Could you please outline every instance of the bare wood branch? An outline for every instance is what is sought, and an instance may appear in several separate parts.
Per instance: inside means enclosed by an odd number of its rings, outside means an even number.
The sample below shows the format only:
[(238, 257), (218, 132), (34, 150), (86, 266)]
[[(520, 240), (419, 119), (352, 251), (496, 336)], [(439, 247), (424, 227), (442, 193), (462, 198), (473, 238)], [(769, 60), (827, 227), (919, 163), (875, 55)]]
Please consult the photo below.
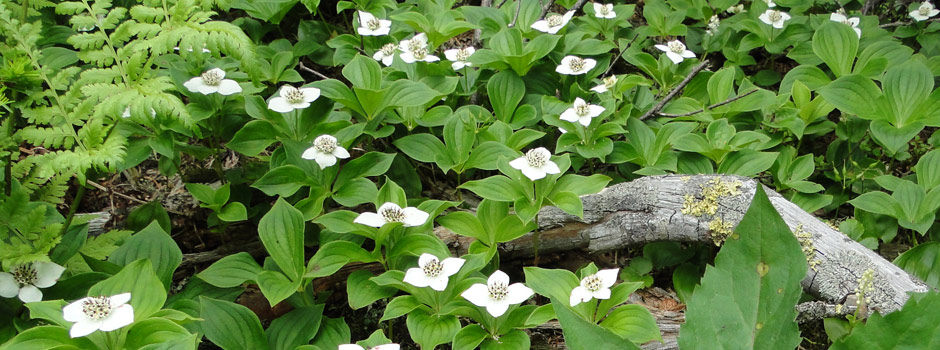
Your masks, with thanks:
[(302, 60), (298, 62), (298, 66), (303, 70), (313, 74), (317, 76), (322, 79), (330, 79), (330, 78), (323, 74), (304, 65), (303, 61)]
[(514, 15), (512, 20), (508, 25), (509, 28), (514, 27), (517, 20), (520, 12), (521, 10), (521, 6), (522, 0), (518, 0), (516, 3), (516, 7)]
[(880, 0), (867, 0), (864, 4), (861, 10), (862, 15), (867, 15), (876, 7), (877, 7), (880, 2)]
[(639, 118), (639, 120), (645, 120), (657, 113), (691, 81), (698, 73), (707, 67), (709, 61), (706, 59), (697, 66), (675, 87), (655, 106)]
[(627, 50), (630, 45), (638, 38), (639, 34), (635, 34), (634, 36), (627, 44), (618, 54), (610, 63), (608, 67), (603, 74), (601, 74), (602, 77), (607, 75), (612, 69), (615, 64), (622, 56)]
[[(482, 33), (482, 28), (474, 29), (473, 33), (472, 46), (477, 47), (482, 45), (481, 37)], [(480, 7), (490, 7), (492, 4), (492, 0), (482, 0)], [(499, 8), (503, 3), (496, 7)], [(506, 0), (502, 1), (505, 2)]]
[[(916, 23), (916, 21), (897, 21), (899, 22), (895, 22), (883, 24), (879, 25), (880, 28), (886, 28), (902, 26), (906, 25), (910, 25), (914, 23)], [(926, 20), (926, 22), (940, 22), (940, 18), (934, 18)]]
[(657, 113), (658, 115), (668, 117), (680, 117), (689, 116), (704, 112), (706, 109), (711, 110), (719, 107), (733, 102), (759, 91), (759, 89), (755, 88), (743, 94), (730, 98), (726, 100), (709, 106), (704, 109), (700, 109), (692, 112), (677, 114)]
[[(544, 19), (547, 13), (553, 4), (553, 0), (548, 0), (542, 7), (541, 12), (539, 16), (539, 20), (540, 20)], [(540, 4), (542, 4), (541, 0), (539, 0)]]

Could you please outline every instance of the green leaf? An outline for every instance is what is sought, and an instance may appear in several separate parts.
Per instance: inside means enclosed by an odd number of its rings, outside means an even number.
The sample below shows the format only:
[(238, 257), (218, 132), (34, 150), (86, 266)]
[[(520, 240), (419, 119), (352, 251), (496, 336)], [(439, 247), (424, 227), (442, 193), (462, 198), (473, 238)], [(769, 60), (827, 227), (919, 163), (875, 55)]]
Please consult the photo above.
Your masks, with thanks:
[(862, 118), (872, 120), (890, 117), (879, 114), (879, 109), (878, 100), (882, 96), (881, 91), (873, 81), (860, 75), (851, 74), (841, 77), (829, 84), (819, 90), (819, 92), (824, 99), (844, 113), (856, 115)]
[(357, 54), (354, 58), (343, 67), (342, 72), (343, 76), (352, 83), (353, 87), (375, 90), (379, 90), (382, 81), (381, 68), (376, 60)]
[(301, 345), (308, 344), (315, 336), (319, 330), (323, 312), (324, 304), (319, 304), (312, 306), (308, 306), (296, 308), (290, 312), (272, 321), (266, 331), (269, 349), (294, 349)]
[(494, 243), (494, 238), (489, 235), (482, 225), (479, 219), (475, 216), (467, 212), (457, 211), (446, 215), (437, 219), (438, 224), (458, 234), (463, 236), (475, 238), (487, 245), (490, 246)]
[(299, 279), (293, 281), (283, 274), (276, 271), (263, 271), (257, 275), (256, 279), (258, 286), (262, 293), (268, 301), (271, 307), (273, 307), (296, 292), (300, 286), (301, 280)]
[(86, 337), (72, 338), (69, 335), (69, 330), (65, 328), (57, 326), (38, 326), (26, 330), (18, 334), (3, 346), (3, 350), (21, 350), (54, 349), (68, 350), (75, 349), (97, 349), (98, 347)]
[(88, 232), (88, 223), (78, 225), (72, 225), (65, 234), (60, 242), (52, 251), (49, 256), (51, 261), (60, 265), (64, 265), (80, 250), (87, 240)]
[(510, 202), (524, 197), (524, 194), (518, 189), (517, 184), (507, 177), (500, 175), (495, 175), (481, 180), (475, 180), (466, 182), (460, 185), (459, 188), (470, 190), (479, 196), (485, 199), (489, 199), (497, 201)]
[(308, 262), (304, 278), (311, 278), (322, 277), (331, 275), (350, 262), (370, 262), (375, 261), (369, 253), (353, 242), (339, 240), (327, 243), (321, 246), (317, 252)]
[(508, 123), (511, 122), (513, 113), (525, 94), (525, 85), (522, 79), (512, 71), (504, 70), (492, 76), (487, 83), (487, 91), (494, 113), (498, 120)]
[(566, 300), (552, 298), (552, 303), (563, 331), (566, 345), (569, 349), (589, 350), (587, 349), (599, 350), (640, 349), (634, 343), (621, 337), (610, 331), (585, 320), (578, 316), (565, 304)]
[(418, 309), (409, 313), (406, 320), (407, 328), (412, 339), (424, 349), (434, 349), (437, 345), (451, 342), (456, 334), (461, 328), (459, 320), (454, 315), (433, 315), (429, 314), (423, 310)]
[(433, 135), (425, 133), (413, 134), (399, 138), (392, 143), (411, 158), (421, 162), (432, 163), (437, 159), (445, 155), (445, 147), (443, 142)]
[(744, 176), (753, 176), (768, 169), (773, 165), (777, 158), (778, 152), (761, 152), (748, 149), (744, 149), (730, 154), (719, 166), (718, 173), (727, 174), (732, 174)]
[(940, 293), (931, 291), (924, 294), (915, 294), (910, 297), (901, 310), (884, 315), (877, 313), (873, 314), (865, 323), (859, 323), (845, 339), (835, 341), (830, 349), (837, 350), (928, 349), (940, 344), (940, 314), (934, 311), (940, 308)]
[(895, 126), (884, 120), (873, 120), (870, 125), (870, 129), (873, 139), (881, 145), (885, 147), (889, 154), (894, 154), (902, 150), (907, 146), (908, 142), (914, 138), (925, 127), (923, 123), (919, 122), (912, 123), (900, 128)]
[(855, 208), (874, 213), (886, 215), (894, 217), (903, 217), (903, 210), (893, 197), (883, 192), (877, 191), (870, 192), (867, 192), (849, 201)]
[(708, 266), (699, 286), (688, 303), (687, 321), (680, 329), (679, 345), (684, 349), (710, 349), (795, 348), (801, 341), (800, 332), (795, 321), (796, 313), (794, 308), (802, 292), (800, 282), (806, 273), (807, 267), (800, 245), (786, 224), (771, 204), (762, 188), (758, 187), (747, 212), (717, 255), (714, 267)]
[(304, 185), (304, 181), (307, 177), (306, 173), (299, 167), (292, 165), (284, 165), (270, 170), (252, 184), (251, 187), (258, 189), (270, 196), (275, 196), (288, 197), (294, 194)]
[(110, 255), (109, 261), (121, 265), (126, 265), (139, 259), (150, 259), (154, 266), (155, 271), (166, 289), (170, 287), (173, 273), (182, 261), (182, 252), (175, 242), (160, 226), (155, 220), (148, 226), (127, 239), (124, 244)]
[(64, 300), (47, 300), (43, 301), (26, 303), (25, 305), (29, 310), (29, 317), (32, 319), (42, 319), (63, 327), (70, 328), (73, 323), (64, 320), (63, 309), (67, 304)]
[(914, 247), (898, 256), (893, 263), (906, 271), (919, 278), (935, 289), (940, 285), (940, 242), (927, 242)]
[(477, 349), (481, 342), (490, 335), (478, 324), (470, 324), (457, 332), (453, 340), (453, 350), (472, 350)]
[(903, 64), (889, 68), (882, 79), (882, 87), (888, 103), (895, 117), (891, 123), (900, 129), (920, 119), (921, 115), (911, 115), (919, 105), (924, 102), (933, 90), (934, 84), (933, 74), (924, 64), (914, 60), (910, 60)]
[(304, 255), (303, 251), (304, 233), (304, 220), (301, 212), (286, 202), (283, 198), (279, 198), (276, 203), (266, 215), (260, 220), (258, 228), (259, 236), (268, 253), (290, 280), (297, 281), (304, 272)]
[(348, 181), (361, 177), (376, 176), (383, 175), (391, 165), (395, 157), (394, 153), (369, 152), (346, 163), (336, 180), (335, 188), (339, 188)]
[(598, 193), (605, 188), (612, 179), (606, 175), (596, 174), (588, 176), (585, 176), (573, 174), (566, 174), (558, 179), (552, 188), (552, 192), (570, 192), (579, 196)]
[[(180, 339), (185, 339), (193, 336), (186, 328), (166, 318), (155, 317), (136, 322), (129, 328), (124, 346), (130, 349), (140, 349), (152, 344), (163, 344)], [(195, 350), (196, 346), (194, 337), (191, 342), (181, 342), (178, 347), (173, 347), (173, 349), (191, 349)]]
[(357, 178), (343, 184), (336, 191), (331, 198), (344, 207), (355, 207), (361, 204), (370, 202), (375, 198), (378, 191), (375, 186), (375, 183), (368, 179), (364, 178)]
[(136, 321), (145, 319), (153, 313), (161, 309), (167, 297), (166, 290), (154, 272), (149, 260), (143, 259), (130, 263), (113, 276), (94, 285), (88, 291), (88, 296), (112, 296), (124, 293), (131, 293), (131, 298), (129, 302), (133, 307)]
[(252, 157), (256, 156), (276, 141), (278, 133), (277, 129), (269, 121), (263, 120), (251, 120), (239, 129), (228, 143), (226, 143), (226, 147), (247, 156)]
[(384, 321), (396, 318), (409, 313), (415, 309), (421, 307), (422, 305), (417, 298), (411, 295), (404, 295), (393, 298), (386, 306), (383, 315), (380, 321)]
[(918, 185), (929, 191), (940, 184), (940, 150), (933, 150), (920, 157), (914, 168), (916, 175)]
[(581, 199), (578, 195), (571, 192), (557, 192), (553, 191), (547, 198), (552, 204), (567, 213), (583, 219), (583, 205)]
[(506, 333), (501, 335), (498, 340), (490, 338), (489, 339), (485, 339), (480, 348), (482, 350), (507, 350), (530, 349), (531, 345), (529, 335), (523, 331), (518, 329), (513, 329)]
[(640, 305), (634, 304), (628, 304), (617, 308), (608, 315), (599, 325), (607, 329), (621, 337), (629, 340), (636, 344), (641, 344), (653, 340), (663, 341), (655, 319), (648, 309)]
[(216, 287), (227, 288), (238, 286), (248, 281), (255, 281), (257, 277), (263, 270), (250, 254), (245, 252), (238, 253), (226, 256), (217, 261), (195, 276)]
[(338, 345), (351, 343), (350, 339), (351, 335), (349, 327), (342, 318), (332, 318), (326, 317), (321, 323), (319, 331), (313, 341), (312, 344), (321, 350), (326, 349), (334, 349), (338, 348)]
[(837, 22), (828, 21), (819, 27), (813, 35), (813, 50), (819, 58), (823, 60), (836, 77), (841, 77), (851, 72), (853, 62), (858, 49), (859, 39), (857, 35), (851, 27)]
[(571, 292), (580, 283), (575, 274), (567, 270), (557, 269), (547, 269), (535, 267), (524, 267), (526, 285), (531, 288), (538, 294), (554, 299), (561, 300), (565, 302), (569, 300)]
[(125, 229), (136, 231), (140, 231), (153, 221), (157, 221), (165, 232), (171, 232), (171, 225), (169, 215), (163, 207), (161, 202), (157, 201), (152, 201), (137, 208), (130, 213), (125, 223)]
[(251, 310), (244, 306), (230, 302), (200, 296), (199, 301), (202, 308), (201, 318), (205, 320), (202, 324), (202, 330), (210, 341), (225, 350), (263, 350), (268, 349), (267, 339), (258, 318)]
[(722, 102), (729, 98), (733, 92), (734, 84), (735, 69), (731, 67), (724, 68), (713, 74), (709, 79), (707, 85), (707, 89), (710, 103), (712, 104)]
[(356, 270), (349, 275), (347, 279), (347, 293), (349, 305), (352, 309), (357, 310), (363, 307), (368, 306), (380, 299), (386, 298), (395, 294), (398, 290), (391, 287), (380, 286), (370, 280), (374, 276), (370, 271), (364, 270)]
[(228, 222), (234, 222), (247, 220), (247, 210), (243, 204), (239, 202), (232, 202), (223, 207), (217, 214), (220, 220)]

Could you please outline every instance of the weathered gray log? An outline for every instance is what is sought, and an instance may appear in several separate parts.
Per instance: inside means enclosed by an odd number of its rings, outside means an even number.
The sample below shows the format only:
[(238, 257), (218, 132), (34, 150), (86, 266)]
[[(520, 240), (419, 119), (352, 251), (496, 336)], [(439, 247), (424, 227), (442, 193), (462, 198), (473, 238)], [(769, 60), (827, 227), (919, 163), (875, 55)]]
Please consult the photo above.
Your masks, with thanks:
[[(722, 175), (702, 175), (690, 176), (669, 175), (647, 177), (609, 187), (598, 194), (583, 196), (584, 218), (580, 219), (553, 207), (544, 208), (539, 214), (538, 221), (541, 232), (540, 253), (573, 250), (582, 250), (590, 254), (600, 253), (632, 245), (658, 241), (703, 242), (721, 241), (730, 228), (736, 226), (746, 211), (759, 183), (751, 178)], [(804, 290), (824, 301), (840, 304), (849, 294), (854, 294), (860, 278), (866, 270), (872, 269), (874, 273), (871, 310), (886, 312), (900, 309), (911, 292), (927, 292), (927, 285), (776, 193), (765, 187), (771, 202), (800, 240), (811, 267), (802, 283)], [(501, 246), (500, 253), (504, 260), (532, 256), (531, 234)], [(439, 234), (465, 248), (468, 241), (448, 236), (439, 230)]]

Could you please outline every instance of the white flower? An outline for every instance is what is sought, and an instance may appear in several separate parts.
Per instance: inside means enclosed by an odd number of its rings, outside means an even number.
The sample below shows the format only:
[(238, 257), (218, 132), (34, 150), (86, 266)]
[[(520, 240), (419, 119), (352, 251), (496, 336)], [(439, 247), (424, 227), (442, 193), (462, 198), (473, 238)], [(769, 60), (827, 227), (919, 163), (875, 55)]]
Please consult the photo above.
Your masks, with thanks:
[[(401, 345), (394, 343), (390, 343), (392, 344), (388, 344), (378, 345), (369, 349), (370, 350), (399, 350)], [(356, 344), (343, 344), (338, 346), (338, 350), (367, 350), (364, 348)]]
[(515, 159), (509, 163), (510, 166), (521, 171), (527, 177), (531, 180), (536, 180), (544, 178), (548, 174), (559, 174), (560, 170), (556, 163), (550, 160), (551, 154), (545, 147), (539, 147), (528, 151), (523, 156)]
[(380, 20), (368, 12), (358, 11), (360, 27), (356, 28), (359, 35), (366, 36), (383, 36), (389, 34), (390, 28), (392, 22), (388, 20)]
[(134, 312), (132, 306), (126, 303), (132, 298), (129, 292), (108, 297), (104, 296), (82, 298), (68, 305), (63, 308), (63, 317), (66, 321), (75, 323), (70, 330), (70, 336), (73, 338), (85, 336), (97, 330), (110, 331), (118, 329), (134, 322)]
[(407, 63), (413, 63), (417, 61), (432, 62), (440, 61), (439, 57), (429, 54), (427, 43), (427, 37), (425, 33), (419, 33), (410, 39), (400, 41), (399, 48), (402, 52), (399, 56)]
[(572, 107), (567, 109), (560, 115), (560, 119), (571, 122), (577, 122), (584, 126), (588, 126), (591, 123), (592, 119), (600, 115), (605, 109), (604, 107), (597, 105), (589, 104), (581, 98), (576, 98)]
[(227, 79), (223, 79), (226, 73), (222, 69), (216, 68), (204, 72), (200, 75), (189, 80), (183, 84), (190, 92), (198, 92), (202, 94), (207, 95), (214, 93), (218, 93), (222, 95), (229, 95), (241, 92), (242, 89), (235, 80)]
[(606, 93), (609, 89), (613, 88), (617, 81), (617, 76), (613, 75), (602, 79), (603, 82), (604, 83), (591, 88), (590, 90), (599, 93)]
[(580, 285), (574, 288), (571, 292), (569, 302), (572, 307), (582, 302), (589, 302), (592, 298), (601, 299), (609, 299), (611, 295), (610, 287), (615, 283), (618, 277), (618, 273), (619, 269), (607, 269), (599, 271), (595, 274), (587, 276), (581, 280)]
[(38, 288), (47, 288), (53, 286), (66, 268), (52, 262), (33, 262), (35, 263), (23, 264), (14, 266), (9, 273), (5, 272), (0, 272), (0, 296), (7, 298), (11, 298), (17, 296), (24, 303), (34, 302), (42, 300), (42, 293)]
[(935, 9), (934, 5), (927, 1), (923, 1), (917, 10), (910, 12), (910, 16), (917, 21), (923, 21), (940, 13), (940, 10)]
[(774, 0), (764, 0), (764, 1), (768, 7), (769, 8), (773, 8), (777, 5), (772, 1)]
[(507, 310), (509, 305), (522, 303), (534, 294), (533, 290), (520, 283), (515, 283), (509, 286), (509, 277), (503, 271), (497, 270), (488, 278), (487, 284), (474, 284), (460, 295), (477, 306), (484, 307), (494, 317), (498, 317), (504, 314)]
[(377, 213), (373, 213), (369, 212), (360, 214), (353, 222), (378, 228), (388, 223), (402, 222), (404, 227), (418, 226), (424, 224), (429, 217), (429, 214), (414, 207), (409, 207), (403, 208), (394, 203), (387, 202), (378, 208)]
[(312, 146), (304, 151), (301, 157), (305, 159), (310, 159), (315, 160), (322, 169), (336, 164), (338, 158), (344, 159), (350, 157), (350, 155), (346, 149), (338, 145), (337, 139), (330, 135), (321, 135), (315, 139)]
[(849, 18), (843, 14), (839, 13), (832, 13), (829, 20), (842, 23), (849, 25), (857, 34), (860, 39), (861, 34), (861, 30), (857, 26), (859, 25), (860, 19), (859, 17), (855, 17)]
[(771, 25), (775, 28), (782, 29), (785, 21), (790, 20), (791, 16), (784, 12), (777, 10), (769, 9), (759, 16), (760, 20), (765, 23)]
[(720, 20), (718, 16), (719, 15), (714, 15), (712, 16), (711, 16), (707, 24), (706, 33), (706, 35), (713, 35), (717, 33), (720, 25)]
[(468, 60), (471, 55), (475, 52), (475, 48), (471, 46), (459, 49), (452, 49), (444, 51), (444, 55), (448, 60), (453, 62), (452, 67), (455, 71), (471, 65), (471, 64)]
[(310, 106), (310, 103), (316, 100), (320, 95), (320, 90), (317, 88), (301, 88), (299, 89), (289, 85), (283, 85), (279, 92), (279, 96), (271, 99), (268, 103), (268, 108), (281, 113), (286, 113), (296, 109), (302, 109)]
[(676, 64), (680, 63), (686, 58), (693, 58), (697, 56), (691, 51), (686, 49), (686, 47), (683, 43), (678, 40), (674, 40), (664, 45), (658, 44), (654, 46), (660, 50), (665, 52), (668, 58)]
[(744, 8), (744, 4), (737, 4), (739, 5), (729, 7), (726, 11), (727, 12), (733, 14), (747, 12)]
[(578, 75), (585, 74), (596, 66), (596, 60), (588, 58), (584, 59), (574, 56), (569, 55), (564, 57), (556, 68), (556, 72), (567, 75)]
[(564, 15), (554, 14), (549, 15), (542, 20), (537, 21), (531, 25), (531, 28), (543, 32), (551, 34), (555, 34), (570, 21), (574, 14), (574, 11), (567, 11)]
[(373, 58), (377, 61), (381, 61), (384, 65), (389, 66), (393, 63), (394, 55), (396, 53), (398, 46), (393, 43), (386, 44), (379, 50), (374, 53)]
[(604, 18), (608, 19), (615, 18), (616, 14), (613, 9), (613, 4), (610, 3), (606, 4), (593, 3), (594, 15), (598, 18)]
[(441, 261), (436, 256), (425, 253), (419, 257), (417, 268), (409, 268), (404, 277), (403, 281), (408, 283), (417, 287), (430, 287), (437, 291), (441, 291), (445, 290), (448, 283), (448, 278), (458, 272), (464, 263), (464, 259), (448, 257)]

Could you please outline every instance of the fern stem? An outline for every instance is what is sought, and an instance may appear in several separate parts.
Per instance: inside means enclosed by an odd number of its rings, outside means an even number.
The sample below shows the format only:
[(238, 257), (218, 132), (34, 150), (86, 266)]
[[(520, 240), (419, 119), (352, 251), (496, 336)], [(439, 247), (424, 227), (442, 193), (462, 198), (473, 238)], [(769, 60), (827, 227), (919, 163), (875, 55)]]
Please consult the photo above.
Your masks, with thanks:
[(92, 18), (95, 18), (96, 24), (101, 34), (105, 41), (106, 45), (114, 59), (114, 63), (122, 77), (125, 88), (130, 88), (129, 83), (129, 79), (123, 63), (118, 55), (109, 35), (104, 30), (102, 26), (102, 21), (94, 12), (91, 6), (89, 5), (87, 0), (82, 0), (82, 1)]
[[(11, 144), (10, 145), (10, 152), (6, 156), (4, 173), (5, 185), (5, 195), (8, 197), (12, 195), (12, 161), (13, 163), (12, 155), (14, 152), (16, 145), (13, 139), (14, 134), (16, 129), (15, 125), (18, 119), (18, 113), (19, 109), (11, 108), (10, 111), (10, 116), (7, 122), (7, 138)], [(12, 92), (13, 101), (17, 99), (16, 92)]]
[(84, 195), (86, 188), (84, 183), (78, 183), (79, 186), (75, 196), (69, 208), (65, 223), (60, 233), (60, 237), (65, 235), (69, 228), (72, 222), (80, 202)]

